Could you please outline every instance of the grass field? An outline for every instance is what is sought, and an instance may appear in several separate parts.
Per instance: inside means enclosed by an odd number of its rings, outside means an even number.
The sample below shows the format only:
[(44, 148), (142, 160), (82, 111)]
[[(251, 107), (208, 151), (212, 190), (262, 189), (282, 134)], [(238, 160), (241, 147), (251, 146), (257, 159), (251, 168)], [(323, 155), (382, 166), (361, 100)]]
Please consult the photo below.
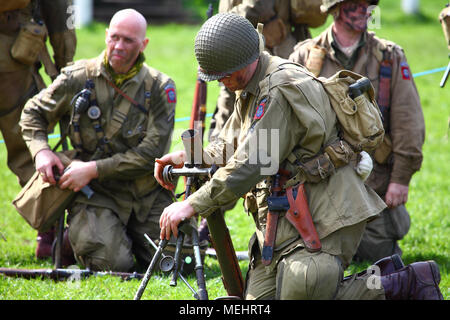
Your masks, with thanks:
[[(422, 168), (412, 179), (407, 207), (411, 215), (411, 230), (400, 243), (404, 253), (403, 258), (406, 263), (422, 260), (434, 259), (439, 264), (442, 278), (440, 286), (445, 299), (450, 299), (450, 231), (450, 218), (448, 214), (450, 207), (450, 148), (449, 144), (450, 94), (450, 82), (444, 90), (438, 86), (443, 72), (420, 76), (415, 79), (420, 94), (426, 125), (426, 139), (424, 147), (424, 160)], [(437, 16), (446, 1), (430, 0), (421, 2), (421, 15), (417, 17), (407, 17), (400, 12), (400, 1), (380, 1), (381, 28), (374, 31), (381, 37), (389, 39), (404, 47), (413, 74), (446, 66), (448, 62), (448, 52)], [(200, 25), (174, 25), (154, 26), (150, 23), (148, 34), (150, 41), (146, 51), (147, 63), (173, 77), (177, 87), (177, 120), (190, 116), (197, 67), (193, 51), (194, 39)], [(60, 300), (85, 299), (89, 300), (132, 299), (139, 285), (138, 280), (125, 281), (112, 277), (100, 277), (74, 282), (60, 282), (4, 278), (0, 276), (0, 299), (13, 300)], [(36, 231), (31, 229), (13, 208), (11, 202), (20, 189), (15, 177), (6, 167), (6, 151), (4, 145), (0, 143), (0, 205), (2, 209), (0, 216), (0, 267), (21, 268), (52, 268), (52, 261), (39, 261), (34, 257)], [(77, 31), (78, 43), (75, 59), (94, 57), (103, 50), (105, 25), (95, 24)], [(190, 290), (180, 282), (176, 289), (169, 286), (170, 276), (156, 275), (149, 284), (142, 299), (158, 299), (162, 300), (193, 299)], [(253, 220), (242, 212), (240, 202), (227, 216), (227, 221), (236, 250), (246, 250), (248, 240), (253, 231)], [(208, 256), (205, 261), (207, 286), (210, 299), (227, 294), (221, 283), (219, 264)], [(218, 83), (209, 83), (208, 89), (207, 113), (213, 113), (218, 92)], [(180, 148), (179, 135), (188, 125), (188, 121), (176, 121), (173, 149)], [(368, 264), (352, 264), (347, 274), (365, 269)], [(331, 21), (330, 17), (326, 25), (312, 31), (313, 35), (318, 35)], [(247, 269), (247, 262), (240, 262), (244, 276)], [(196, 289), (195, 277), (188, 277), (190, 284)]]

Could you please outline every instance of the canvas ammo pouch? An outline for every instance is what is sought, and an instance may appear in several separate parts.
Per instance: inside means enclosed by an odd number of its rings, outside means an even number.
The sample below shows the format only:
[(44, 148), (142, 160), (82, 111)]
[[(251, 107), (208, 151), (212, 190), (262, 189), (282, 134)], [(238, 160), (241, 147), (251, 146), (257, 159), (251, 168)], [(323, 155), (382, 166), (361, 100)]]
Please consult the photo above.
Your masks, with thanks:
[[(68, 189), (61, 189), (57, 186), (45, 183), (37, 170), (34, 174), (12, 202), (16, 209), (29, 224), (33, 228), (40, 231), (47, 231), (56, 221), (73, 199), (76, 193)], [(75, 157), (76, 150), (69, 150), (55, 153), (60, 159), (66, 168)]]
[[(368, 79), (356, 73), (347, 70), (343, 70), (328, 78), (321, 77), (317, 79), (322, 82), (324, 88), (328, 95), (332, 107), (336, 114), (339, 124), (341, 138), (351, 145), (354, 151), (358, 152), (363, 150), (371, 153), (383, 141), (384, 131), (381, 115), (378, 105), (374, 97), (374, 90), (372, 85)], [(355, 94), (355, 90), (359, 90), (359, 94)]]
[(309, 159), (301, 161), (298, 158), (295, 154), (295, 150), (288, 156), (287, 160), (297, 167), (297, 174), (286, 182), (286, 188), (293, 186), (297, 184), (306, 182), (311, 183), (318, 183), (332, 175), (336, 170), (347, 165), (352, 161), (355, 161), (357, 154), (354, 152), (349, 144), (343, 140), (338, 140), (324, 147), (323, 152)]
[(47, 30), (45, 25), (41, 25), (37, 23), (31, 21), (22, 26), (20, 31), (11, 49), (11, 56), (17, 61), (26, 65), (31, 65), (35, 63), (39, 58), (39, 54), (45, 46), (44, 40), (47, 34)]

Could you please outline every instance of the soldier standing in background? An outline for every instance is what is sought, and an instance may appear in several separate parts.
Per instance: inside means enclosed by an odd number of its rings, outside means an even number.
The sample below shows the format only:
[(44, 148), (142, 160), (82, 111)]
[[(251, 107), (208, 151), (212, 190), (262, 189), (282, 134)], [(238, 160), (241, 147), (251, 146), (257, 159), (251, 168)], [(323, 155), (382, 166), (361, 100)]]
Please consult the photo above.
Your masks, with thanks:
[[(27, 99), (31, 97), (44, 88), (45, 84), (39, 74), (39, 70), (42, 62), (48, 75), (54, 78), (64, 66), (74, 58), (76, 43), (75, 29), (68, 29), (67, 22), (68, 18), (67, 9), (71, 2), (66, 0), (2, 0), (0, 6), (0, 128), (7, 151), (7, 165), (16, 176), (23, 187), (35, 171), (34, 162), (21, 134), (19, 123), (21, 113)], [(38, 233), (38, 242), (35, 255), (40, 258), (50, 257), (54, 234), (54, 230), (44, 233)], [(54, 53), (54, 65), (47, 53), (45, 41), (48, 34)]]
[(382, 113), (385, 132), (385, 139), (372, 156), (374, 160), (374, 168), (366, 183), (382, 197), (388, 206), (377, 219), (369, 222), (355, 257), (355, 261), (366, 260), (373, 262), (383, 257), (402, 252), (397, 242), (407, 234), (410, 226), (410, 217), (405, 207), (408, 197), (409, 183), (414, 173), (420, 169), (422, 161), (422, 147), (425, 136), (425, 125), (419, 96), (412, 75), (402, 48), (393, 42), (376, 37), (374, 33), (366, 30), (369, 16), (368, 5), (378, 5), (378, 0), (364, 1), (324, 0), (321, 9), (334, 17), (334, 22), (330, 27), (317, 37), (298, 44), (289, 59), (304, 65), (316, 76), (328, 77), (343, 69), (351, 70), (369, 78), (375, 89), (378, 104)]
[[(441, 23), (448, 48), (450, 51), (450, 4), (447, 4), (445, 8), (440, 12), (439, 17)], [(450, 72), (450, 61), (449, 63), (440, 84), (441, 87), (445, 87), (445, 85), (448, 79)], [(449, 128), (450, 126), (450, 117), (449, 119)], [(450, 55), (449, 53), (449, 57), (450, 59)]]

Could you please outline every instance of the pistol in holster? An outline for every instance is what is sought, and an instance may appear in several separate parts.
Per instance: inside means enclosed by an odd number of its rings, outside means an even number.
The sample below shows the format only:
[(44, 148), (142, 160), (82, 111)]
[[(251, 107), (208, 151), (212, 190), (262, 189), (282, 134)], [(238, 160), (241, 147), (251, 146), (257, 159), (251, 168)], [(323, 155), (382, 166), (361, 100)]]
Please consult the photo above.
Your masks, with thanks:
[(306, 194), (304, 184), (284, 189), (282, 183), (286, 181), (279, 172), (273, 177), (271, 194), (268, 198), (268, 206), (269, 210), (267, 218), (265, 237), (262, 253), (262, 264), (269, 265), (272, 261), (279, 215), (283, 212), (286, 212), (285, 217), (294, 227), (298, 232), (304, 243), (306, 250), (310, 252), (316, 252), (321, 250), (321, 243), (310, 212)]

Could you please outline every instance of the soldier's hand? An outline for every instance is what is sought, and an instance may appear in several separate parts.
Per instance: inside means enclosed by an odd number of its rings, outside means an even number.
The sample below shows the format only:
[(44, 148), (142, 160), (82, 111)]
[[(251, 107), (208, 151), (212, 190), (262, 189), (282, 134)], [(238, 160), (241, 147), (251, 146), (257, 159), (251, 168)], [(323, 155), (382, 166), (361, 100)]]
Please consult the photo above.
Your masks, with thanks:
[(160, 227), (161, 229), (160, 234), (160, 238), (169, 240), (172, 233), (173, 233), (175, 237), (178, 237), (178, 225), (183, 221), (192, 217), (195, 213), (193, 208), (187, 200), (179, 202), (175, 202), (165, 208), (160, 218)]
[(62, 190), (67, 188), (74, 191), (74, 192), (78, 192), (92, 180), (98, 177), (98, 173), (96, 163), (95, 161), (86, 162), (75, 160), (68, 166), (59, 180), (59, 185)]
[(49, 149), (43, 149), (36, 154), (35, 159), (35, 165), (36, 169), (42, 177), (43, 181), (55, 185), (56, 181), (53, 171), (53, 167), (56, 167), (56, 169), (61, 175), (64, 170), (64, 166), (59, 158)]
[(403, 185), (396, 183), (391, 182), (388, 186), (388, 188), (385, 197), (385, 201), (386, 205), (390, 208), (393, 208), (406, 203), (408, 198), (408, 186)]
[(165, 166), (171, 165), (175, 168), (182, 168), (186, 159), (186, 155), (185, 151), (179, 151), (171, 153), (165, 155), (161, 158), (155, 160), (154, 176), (158, 183), (164, 188), (172, 191), (176, 187), (172, 184), (164, 181), (163, 176), (163, 171)]

